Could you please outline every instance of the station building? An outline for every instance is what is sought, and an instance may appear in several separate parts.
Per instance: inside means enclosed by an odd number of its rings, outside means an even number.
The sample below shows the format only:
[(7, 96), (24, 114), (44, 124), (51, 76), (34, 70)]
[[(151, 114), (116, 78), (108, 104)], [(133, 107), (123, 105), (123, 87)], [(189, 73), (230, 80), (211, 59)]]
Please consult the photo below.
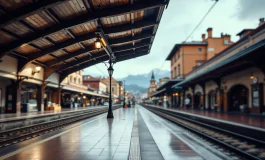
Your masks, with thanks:
[[(264, 18), (261, 19), (258, 27), (254, 29), (244, 29), (237, 35), (241, 37), (237, 42), (233, 43), (230, 39), (230, 35), (222, 34), (220, 38), (212, 38), (212, 28), (207, 29), (208, 37), (206, 40), (204, 33), (202, 36), (202, 41), (194, 42), (185, 42), (175, 45), (166, 60), (171, 60), (171, 80), (161, 88), (158, 88), (157, 92), (152, 96), (167, 95), (170, 99), (172, 107), (188, 107), (198, 109), (203, 109), (219, 111), (233, 112), (261, 113), (265, 112), (264, 80), (265, 67), (264, 62), (265, 57), (263, 53), (265, 50), (264, 46), (265, 42), (265, 29)], [(186, 98), (190, 99), (190, 104), (186, 106), (185, 101)], [(162, 92), (158, 91), (164, 88), (168, 88)]]
[[(100, 97), (107, 98), (108, 96), (94, 92), (91, 88), (85, 88), (82, 84), (82, 78), (80, 74), (74, 74), (68, 78), (68, 75), (102, 62), (108, 61), (107, 65), (113, 66), (115, 61), (115, 63), (149, 54), (164, 10), (169, 2), (168, 0), (138, 1), (120, 1), (116, 0), (109, 3), (104, 3), (100, 1), (78, 1), (72, 0), (68, 1), (1, 1), (0, 8), (0, 78), (0, 105), (3, 112), (19, 113), (24, 111), (24, 100), (34, 102), (34, 110), (43, 111), (47, 108), (46, 103), (50, 102), (55, 106), (62, 106), (62, 101), (70, 108), (73, 100), (78, 102), (84, 99), (87, 101)], [(34, 91), (33, 95), (24, 95), (24, 92)], [(46, 94), (49, 102), (45, 102), (45, 96)]]

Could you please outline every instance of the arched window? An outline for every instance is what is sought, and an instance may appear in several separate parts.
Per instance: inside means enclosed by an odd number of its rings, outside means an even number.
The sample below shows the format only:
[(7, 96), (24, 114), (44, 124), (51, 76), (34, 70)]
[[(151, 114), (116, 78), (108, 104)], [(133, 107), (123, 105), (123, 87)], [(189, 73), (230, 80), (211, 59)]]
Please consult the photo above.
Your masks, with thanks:
[(71, 75), (70, 78), (69, 82), (71, 83), (73, 79), (73, 77)]

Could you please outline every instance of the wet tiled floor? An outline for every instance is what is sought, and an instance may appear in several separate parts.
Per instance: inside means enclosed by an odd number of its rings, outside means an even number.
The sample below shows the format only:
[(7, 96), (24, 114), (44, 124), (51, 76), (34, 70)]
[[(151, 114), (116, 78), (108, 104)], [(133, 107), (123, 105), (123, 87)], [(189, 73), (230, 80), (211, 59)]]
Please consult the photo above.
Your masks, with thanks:
[[(198, 142), (195, 141), (196, 137), (187, 137), (188, 135), (185, 130), (170, 122), (162, 118), (161, 118), (145, 109), (139, 106), (139, 112), (150, 132), (164, 159), (169, 160), (183, 160), (181, 159), (190, 160), (198, 160), (209, 159), (213, 160), (221, 159), (226, 156), (221, 153), (217, 153), (216, 154), (217, 150), (212, 151), (206, 148), (211, 147), (206, 144), (202, 145)], [(185, 140), (190, 138), (190, 140)]]
[[(134, 127), (139, 127), (134, 132), (135, 135), (139, 136), (140, 152), (142, 160), (160, 160), (164, 159), (168, 160), (189, 159), (197, 159), (195, 160), (208, 159), (204, 156), (210, 157), (212, 159), (220, 159), (219, 153), (217, 154), (203, 145), (193, 139), (185, 133), (185, 131), (170, 122), (159, 117), (147, 110), (139, 106), (135, 107), (137, 108), (119, 109), (114, 111), (114, 119), (107, 119), (105, 114), (96, 117), (92, 120), (75, 127), (70, 130), (55, 134), (48, 139), (42, 139), (27, 146), (23, 146), (17, 150), (15, 149), (0, 158), (0, 159), (17, 160), (69, 160), (106, 160), (110, 159), (117, 160), (127, 160), (129, 156), (133, 127), (135, 117), (137, 117), (137, 123)], [(135, 134), (137, 130), (139, 134)]]
[(114, 112), (115, 119), (111, 120), (106, 118), (106, 114), (97, 119), (90, 123), (85, 124), (79, 127), (73, 129), (69, 132), (54, 138), (50, 140), (40, 144), (36, 145), (31, 148), (14, 155), (6, 159), (15, 160), (13, 159), (26, 160), (34, 159), (37, 160), (58, 160), (63, 159), (67, 160), (100, 159), (106, 159), (123, 160), (128, 158), (130, 143), (133, 121), (133, 109), (128, 109), (124, 111), (124, 109), (120, 109)]
[(154, 106), (156, 107), (163, 108), (171, 110), (173, 110), (181, 112), (188, 113), (196, 115), (205, 116), (207, 117), (219, 119), (232, 122), (239, 123), (247, 125), (252, 126), (263, 128), (265, 128), (265, 116), (263, 115), (256, 115), (236, 113), (225, 113), (217, 112), (202, 110), (189, 109), (181, 108), (169, 108), (158, 106)]

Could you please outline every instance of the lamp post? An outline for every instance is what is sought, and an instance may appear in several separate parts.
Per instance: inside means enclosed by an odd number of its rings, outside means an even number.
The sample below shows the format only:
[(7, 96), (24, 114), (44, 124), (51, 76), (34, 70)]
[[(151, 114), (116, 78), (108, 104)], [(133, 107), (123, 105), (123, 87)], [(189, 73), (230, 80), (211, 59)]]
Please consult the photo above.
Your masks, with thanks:
[[(95, 47), (98, 51), (102, 48), (104, 48), (104, 50), (108, 53), (110, 57), (109, 62), (108, 72), (109, 74), (110, 82), (109, 89), (110, 87), (109, 98), (109, 106), (107, 118), (114, 118), (112, 110), (112, 104), (111, 91), (112, 93), (111, 81), (114, 69), (113, 68), (113, 64), (112, 57), (115, 63), (115, 58), (116, 57), (112, 56), (111, 51), (110, 54), (107, 48), (106, 50), (106, 45), (107, 47), (105, 40), (104, 42), (104, 38), (101, 38), (100, 34), (102, 31), (101, 27), (102, 26), (98, 25), (96, 33), (97, 37), (96, 41), (94, 42), (95, 46)], [(105, 64), (106, 66), (108, 65), (106, 64)], [(98, 24), (100, 24), (99, 22)]]
[(125, 79), (124, 81), (124, 97), (123, 108), (125, 108), (125, 92), (126, 94), (125, 89)]
[(111, 94), (112, 90), (111, 85), (111, 78), (114, 70), (112, 66), (112, 59), (110, 58), (109, 62), (109, 66), (108, 71), (110, 79), (110, 83), (109, 88), (110, 88), (109, 97), (109, 106), (107, 118), (114, 118), (112, 110), (112, 101)]

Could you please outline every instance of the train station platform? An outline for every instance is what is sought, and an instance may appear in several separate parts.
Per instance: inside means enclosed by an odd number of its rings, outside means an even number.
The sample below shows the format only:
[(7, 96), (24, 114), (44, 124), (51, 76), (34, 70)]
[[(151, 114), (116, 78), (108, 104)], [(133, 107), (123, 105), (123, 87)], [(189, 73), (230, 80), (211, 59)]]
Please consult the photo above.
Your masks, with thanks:
[(60, 110), (54, 110), (39, 112), (41, 111), (36, 112), (18, 113), (10, 113), (0, 114), (0, 122), (16, 120), (28, 118), (31, 118), (45, 116), (49, 116), (59, 114), (68, 113), (87, 110), (97, 108), (106, 107), (108, 106), (90, 106), (88, 107), (68, 108), (63, 108)]
[(232, 159), (234, 158), (219, 150), (195, 136), (171, 122), (168, 121), (158, 116), (144, 108), (138, 105), (134, 108), (122, 108), (114, 110), (114, 119), (107, 119), (105, 114), (103, 114), (87, 119), (72, 127), (62, 129), (42, 135), (26, 141), (6, 147), (0, 149), (0, 159), (15, 160), (28, 160), (32, 159), (39, 160), (92, 160), (102, 159), (124, 160), (128, 159), (157, 160), (194, 159), (198, 160), (207, 159), (212, 159), (216, 160), (221, 159)]
[(189, 115), (200, 116), (218, 120), (226, 121), (231, 123), (235, 123), (245, 125), (257, 127), (265, 129), (265, 116), (263, 115), (242, 114), (240, 113), (226, 113), (218, 112), (203, 110), (190, 109), (182, 108), (163, 107), (162, 106), (149, 105), (149, 106), (161, 108), (173, 111), (176, 111), (180, 113), (191, 114)]

